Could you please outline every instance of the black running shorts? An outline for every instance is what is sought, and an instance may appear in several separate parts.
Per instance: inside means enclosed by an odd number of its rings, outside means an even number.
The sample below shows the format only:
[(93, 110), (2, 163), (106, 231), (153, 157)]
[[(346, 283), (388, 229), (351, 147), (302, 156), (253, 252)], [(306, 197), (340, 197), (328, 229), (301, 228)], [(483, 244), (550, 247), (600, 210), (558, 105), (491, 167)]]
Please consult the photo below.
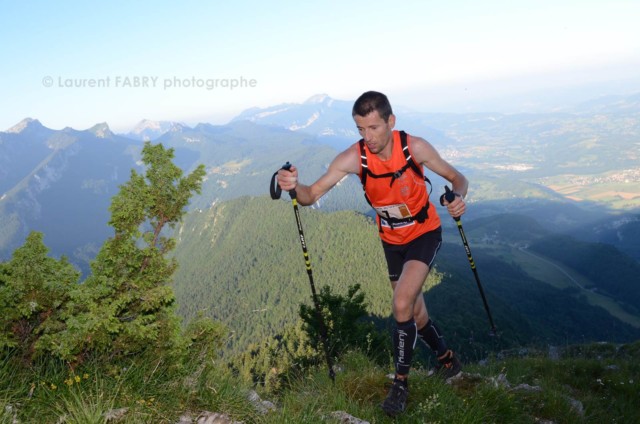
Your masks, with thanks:
[(442, 231), (440, 227), (432, 231), (426, 233), (406, 244), (402, 245), (395, 245), (382, 241), (384, 251), (388, 267), (389, 277), (390, 281), (397, 281), (399, 278), (405, 263), (410, 260), (417, 260), (426, 264), (431, 268), (442, 242)]

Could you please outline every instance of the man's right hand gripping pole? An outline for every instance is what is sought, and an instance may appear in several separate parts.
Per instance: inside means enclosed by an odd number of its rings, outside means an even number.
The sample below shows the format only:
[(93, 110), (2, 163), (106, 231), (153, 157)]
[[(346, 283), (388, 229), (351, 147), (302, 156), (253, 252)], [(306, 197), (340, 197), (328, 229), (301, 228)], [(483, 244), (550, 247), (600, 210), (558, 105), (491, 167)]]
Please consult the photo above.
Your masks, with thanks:
[(295, 189), (297, 185), (297, 181), (298, 175), (297, 168), (288, 162), (286, 162), (281, 168), (278, 172), (278, 183), (282, 190), (288, 191), (292, 199), (296, 197), (296, 193)]

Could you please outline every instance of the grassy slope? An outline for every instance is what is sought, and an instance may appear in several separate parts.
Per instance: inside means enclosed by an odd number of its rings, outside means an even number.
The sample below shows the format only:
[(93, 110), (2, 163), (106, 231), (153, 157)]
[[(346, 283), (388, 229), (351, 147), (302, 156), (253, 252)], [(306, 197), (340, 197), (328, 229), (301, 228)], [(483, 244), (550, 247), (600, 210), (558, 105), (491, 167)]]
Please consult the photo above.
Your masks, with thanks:
[(260, 396), (274, 404), (276, 409), (266, 414), (261, 414), (247, 398), (251, 387), (227, 374), (216, 361), (186, 370), (179, 370), (156, 363), (119, 365), (86, 364), (72, 371), (63, 364), (45, 369), (41, 364), (27, 371), (19, 371), (5, 358), (0, 364), (0, 423), (25, 422), (49, 423), (64, 422), (90, 423), (105, 422), (105, 413), (118, 411), (123, 414), (120, 423), (176, 423), (186, 413), (193, 419), (205, 411), (223, 413), (235, 420), (247, 423), (337, 423), (342, 421), (329, 418), (338, 410), (371, 423), (508, 423), (554, 422), (565, 423), (640, 422), (640, 410), (637, 406), (637, 394), (640, 389), (640, 343), (627, 345), (600, 344), (565, 346), (557, 357), (550, 357), (544, 352), (521, 350), (514, 352), (497, 352), (482, 363), (466, 364), (463, 378), (451, 384), (427, 376), (425, 370), (417, 369), (412, 372), (408, 410), (394, 421), (386, 417), (379, 407), (390, 381), (385, 376), (392, 367), (378, 367), (360, 353), (352, 352), (341, 359), (335, 383), (331, 382), (324, 366), (293, 379), (291, 385), (277, 394), (260, 392)]

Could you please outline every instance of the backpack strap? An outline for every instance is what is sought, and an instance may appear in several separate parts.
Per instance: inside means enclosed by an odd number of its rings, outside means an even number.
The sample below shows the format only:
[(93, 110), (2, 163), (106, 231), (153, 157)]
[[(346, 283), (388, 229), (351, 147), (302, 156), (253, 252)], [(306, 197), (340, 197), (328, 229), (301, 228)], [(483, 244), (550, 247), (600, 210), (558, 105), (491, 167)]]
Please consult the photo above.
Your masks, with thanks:
[(413, 159), (410, 153), (408, 145), (407, 135), (404, 131), (400, 131), (400, 134), (402, 150), (405, 156), (405, 159), (409, 167), (411, 167), (417, 175), (424, 177), (424, 173), (423, 172), (422, 167), (418, 166)]
[[(403, 167), (396, 171), (380, 174), (375, 174), (369, 170), (367, 163), (367, 158), (363, 139), (358, 141), (361, 157), (361, 181), (363, 188), (366, 184), (367, 175), (373, 178), (391, 178), (390, 187), (392, 186), (396, 179), (400, 177), (409, 167), (411, 167), (422, 176), (422, 172), (418, 171), (418, 168), (412, 160), (407, 162)], [(400, 131), (401, 141), (405, 155), (405, 159), (412, 158), (408, 152), (407, 136), (404, 131)], [(410, 164), (413, 163), (413, 166)]]
[[(406, 159), (407, 163), (414, 171), (417, 175), (423, 177), (424, 181), (429, 184), (430, 189), (427, 194), (429, 196), (432, 190), (432, 186), (431, 182), (428, 177), (424, 174), (422, 166), (419, 166), (413, 159), (409, 151), (407, 138), (407, 134), (403, 131), (400, 131), (402, 149)], [(429, 200), (427, 200), (427, 208), (429, 204)]]
[(358, 143), (359, 143), (360, 156), (361, 160), (361, 173), (360, 177), (363, 188), (364, 189), (366, 182), (367, 176), (370, 172), (368, 168), (367, 162), (367, 158), (365, 149), (364, 144), (364, 139), (360, 139)]
[(406, 163), (403, 167), (396, 171), (382, 174), (375, 174), (368, 168), (366, 151), (364, 144), (364, 139), (360, 139), (358, 143), (360, 152), (361, 162), (361, 173), (360, 177), (363, 190), (365, 186), (368, 175), (374, 178), (391, 178), (390, 186), (392, 186), (393, 182), (398, 178), (409, 168), (410, 168), (419, 176), (424, 178), (429, 184), (431, 187), (431, 182), (424, 174), (422, 168), (416, 164), (411, 155), (408, 145), (408, 138), (406, 132), (402, 131), (399, 131), (401, 142), (401, 146), (405, 159)]

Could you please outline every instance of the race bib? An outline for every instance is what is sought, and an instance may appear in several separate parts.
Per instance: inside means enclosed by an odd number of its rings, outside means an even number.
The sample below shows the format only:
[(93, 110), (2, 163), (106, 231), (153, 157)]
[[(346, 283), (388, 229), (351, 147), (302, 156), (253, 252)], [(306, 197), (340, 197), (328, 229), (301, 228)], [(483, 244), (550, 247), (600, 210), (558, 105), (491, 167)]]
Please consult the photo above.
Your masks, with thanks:
[[(374, 207), (374, 208), (381, 219), (381, 225), (387, 227), (392, 227), (385, 218), (405, 219), (413, 217), (412, 216), (406, 204), (397, 204), (393, 205), (390, 205), (378, 207)], [(415, 221), (410, 221), (406, 222), (398, 223), (393, 223), (394, 228), (402, 227), (410, 225), (413, 225)]]

